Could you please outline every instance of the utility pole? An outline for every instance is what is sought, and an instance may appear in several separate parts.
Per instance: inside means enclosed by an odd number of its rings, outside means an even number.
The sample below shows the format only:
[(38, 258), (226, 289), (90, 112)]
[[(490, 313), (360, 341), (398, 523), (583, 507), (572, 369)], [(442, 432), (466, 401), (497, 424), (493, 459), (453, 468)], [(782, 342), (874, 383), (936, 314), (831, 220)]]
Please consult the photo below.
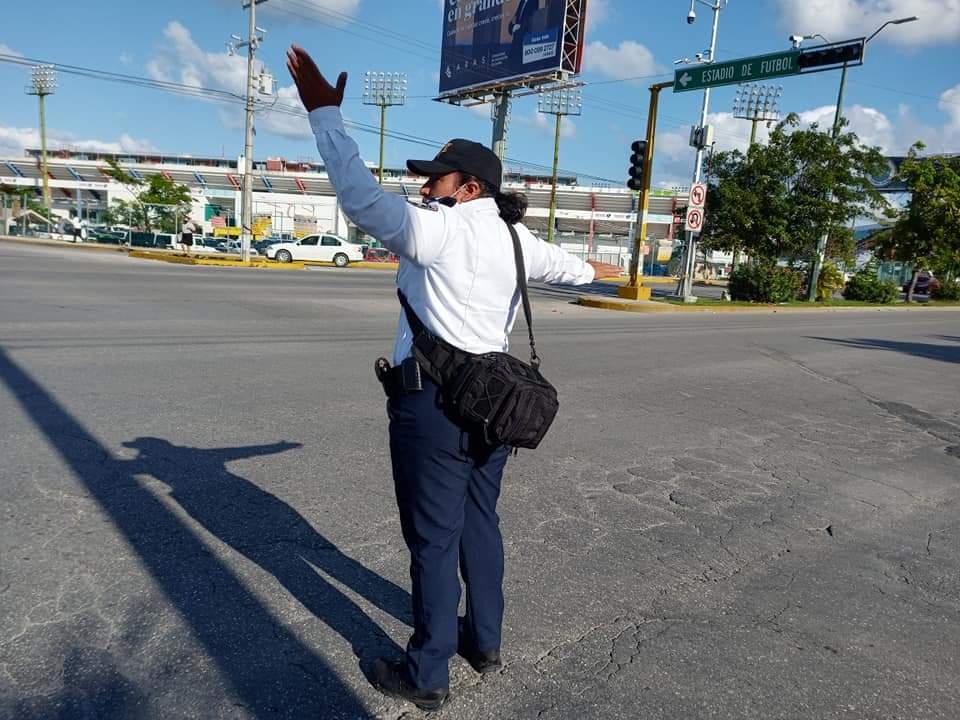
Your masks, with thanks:
[(579, 116), (582, 111), (582, 93), (568, 88), (561, 88), (538, 94), (538, 112), (555, 115), (554, 157), (553, 156), (551, 191), (547, 240), (552, 243), (554, 239), (557, 198), (557, 187), (560, 141), (563, 116), (568, 115)]
[[(812, 302), (816, 301), (819, 278), (825, 257), (829, 233), (825, 232), (819, 239), (815, 255), (813, 259), (808, 286), (808, 301)], [(836, 141), (839, 137), (841, 128), (842, 112), (848, 68), (848, 64), (844, 62), (842, 68), (841, 78), (831, 137)], [(869, 42), (887, 27), (891, 25), (900, 25), (914, 22), (918, 20), (918, 16), (910, 16), (896, 19), (885, 22), (863, 41), (863, 47), (864, 53)], [(818, 38), (829, 44), (829, 40), (821, 34), (814, 34), (810, 35), (794, 35), (789, 37), (794, 47), (799, 48), (804, 40)], [(827, 201), (832, 201), (833, 197), (831, 193)]]
[[(696, 246), (696, 234), (690, 231), (686, 231), (684, 263), (677, 289), (677, 296), (687, 303), (697, 302), (692, 292), (693, 276), (695, 266)], [(707, 54), (706, 62), (711, 63), (715, 62), (715, 55), (720, 11), (726, 4), (727, 0), (691, 0), (691, 8), (687, 17), (688, 25), (696, 21), (695, 6), (697, 2), (710, 7), (713, 12), (713, 18), (710, 44)], [(694, 184), (701, 182), (704, 151), (704, 147), (701, 143), (697, 148), (693, 180)], [(709, 109), (710, 90), (708, 86), (703, 93), (703, 101), (699, 126), (702, 130), (707, 124)]]
[(362, 102), (366, 105), (374, 105), (380, 107), (380, 129), (379, 182), (383, 185), (385, 137), (386, 108), (390, 106), (401, 106), (405, 104), (407, 87), (407, 77), (405, 73), (394, 73), (372, 72), (367, 71), (365, 75)]
[(39, 124), (40, 128), (42, 187), (43, 205), (48, 217), (48, 230), (50, 225), (51, 202), (46, 142), (45, 100), (46, 96), (53, 94), (57, 85), (56, 67), (52, 65), (40, 65), (32, 67), (31, 78), (31, 85), (26, 88), (27, 94), (36, 95), (39, 101)]
[(252, 207), (254, 107), (257, 77), (254, 73), (254, 58), (256, 51), (264, 39), (266, 31), (256, 26), (256, 6), (268, 0), (248, 0), (242, 7), (249, 10), (248, 37), (245, 41), (238, 36), (232, 36), (232, 42), (227, 44), (231, 56), (238, 48), (247, 47), (247, 64), (245, 120), (244, 167), (241, 188), (241, 260), (245, 263), (250, 262), (250, 246), (252, 235)]
[(500, 90), (495, 95), (493, 110), (493, 125), (492, 150), (500, 160), (503, 167), (503, 173), (506, 174), (505, 160), (507, 143), (507, 132), (509, 120), (511, 99), (509, 90)]
[(647, 232), (650, 191), (652, 176), (652, 165), (656, 131), (659, 95), (662, 90), (673, 85), (672, 81), (650, 85), (650, 99), (645, 140), (633, 143), (634, 155), (643, 154), (633, 164), (635, 169), (639, 166), (642, 175), (638, 178), (633, 177), (627, 185), (634, 190), (635, 180), (640, 180), (638, 210), (639, 220), (637, 224), (633, 244), (629, 280), (628, 284), (618, 289), (618, 297), (635, 300), (649, 300), (651, 293), (650, 287), (643, 287), (639, 280), (641, 273), (640, 259)]

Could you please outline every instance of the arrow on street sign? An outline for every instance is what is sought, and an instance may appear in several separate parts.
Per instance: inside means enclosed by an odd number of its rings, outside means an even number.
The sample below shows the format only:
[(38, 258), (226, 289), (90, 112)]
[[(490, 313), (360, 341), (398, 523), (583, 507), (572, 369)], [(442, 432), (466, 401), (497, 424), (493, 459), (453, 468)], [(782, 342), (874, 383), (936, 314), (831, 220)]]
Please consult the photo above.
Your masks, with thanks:
[(775, 53), (756, 56), (718, 63), (706, 63), (693, 68), (681, 68), (675, 71), (673, 93), (716, 87), (724, 85), (755, 82), (764, 79), (799, 74), (800, 70), (799, 58), (801, 53), (799, 48)]
[(705, 184), (701, 183), (697, 183), (692, 185), (689, 196), (689, 206), (695, 208), (704, 208), (707, 189)]

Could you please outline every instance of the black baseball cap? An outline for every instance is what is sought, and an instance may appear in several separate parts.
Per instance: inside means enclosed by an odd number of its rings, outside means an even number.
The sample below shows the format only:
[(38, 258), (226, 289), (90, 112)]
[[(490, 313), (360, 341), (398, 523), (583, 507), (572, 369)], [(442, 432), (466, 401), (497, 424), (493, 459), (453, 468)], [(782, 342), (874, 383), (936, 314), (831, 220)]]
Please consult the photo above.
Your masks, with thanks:
[(476, 142), (460, 138), (449, 141), (432, 160), (407, 160), (407, 168), (416, 175), (430, 177), (438, 176), (457, 171), (480, 179), (499, 191), (501, 186), (502, 174), (502, 166), (498, 157), (488, 147)]

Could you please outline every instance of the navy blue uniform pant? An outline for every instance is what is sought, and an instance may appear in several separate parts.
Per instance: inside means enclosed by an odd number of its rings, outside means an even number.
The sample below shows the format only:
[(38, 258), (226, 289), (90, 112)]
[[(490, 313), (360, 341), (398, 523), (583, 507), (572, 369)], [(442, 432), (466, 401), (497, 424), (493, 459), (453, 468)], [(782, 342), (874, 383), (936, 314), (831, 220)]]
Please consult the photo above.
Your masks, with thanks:
[(461, 590), (458, 568), (466, 589), (466, 623), (478, 649), (486, 651), (500, 648), (503, 611), (503, 547), (496, 506), (509, 449), (505, 447), (492, 448), (462, 430), (443, 413), (438, 387), (425, 376), (422, 391), (393, 396), (388, 402), (391, 460), (403, 536), (410, 552), (414, 632), (408, 644), (406, 658), (411, 678), (417, 687), (431, 689), (449, 686), (448, 662), (457, 650), (457, 615)]

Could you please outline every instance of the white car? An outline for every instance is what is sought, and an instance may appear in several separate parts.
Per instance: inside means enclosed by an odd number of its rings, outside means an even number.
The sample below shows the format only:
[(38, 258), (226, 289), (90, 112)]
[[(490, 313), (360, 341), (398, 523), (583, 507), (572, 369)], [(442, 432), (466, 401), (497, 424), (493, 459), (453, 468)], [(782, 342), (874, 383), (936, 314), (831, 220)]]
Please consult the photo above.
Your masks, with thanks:
[[(240, 240), (230, 240), (226, 245), (226, 252), (229, 254), (242, 254), (242, 245)], [(251, 246), (249, 249), (250, 257), (259, 256), (259, 251), (255, 248)]]
[(295, 261), (314, 261), (331, 262), (338, 267), (344, 267), (351, 262), (358, 262), (363, 260), (363, 253), (361, 247), (350, 243), (345, 239), (329, 234), (309, 235), (296, 241), (279, 243), (269, 246), (266, 251), (267, 257), (283, 263)]

